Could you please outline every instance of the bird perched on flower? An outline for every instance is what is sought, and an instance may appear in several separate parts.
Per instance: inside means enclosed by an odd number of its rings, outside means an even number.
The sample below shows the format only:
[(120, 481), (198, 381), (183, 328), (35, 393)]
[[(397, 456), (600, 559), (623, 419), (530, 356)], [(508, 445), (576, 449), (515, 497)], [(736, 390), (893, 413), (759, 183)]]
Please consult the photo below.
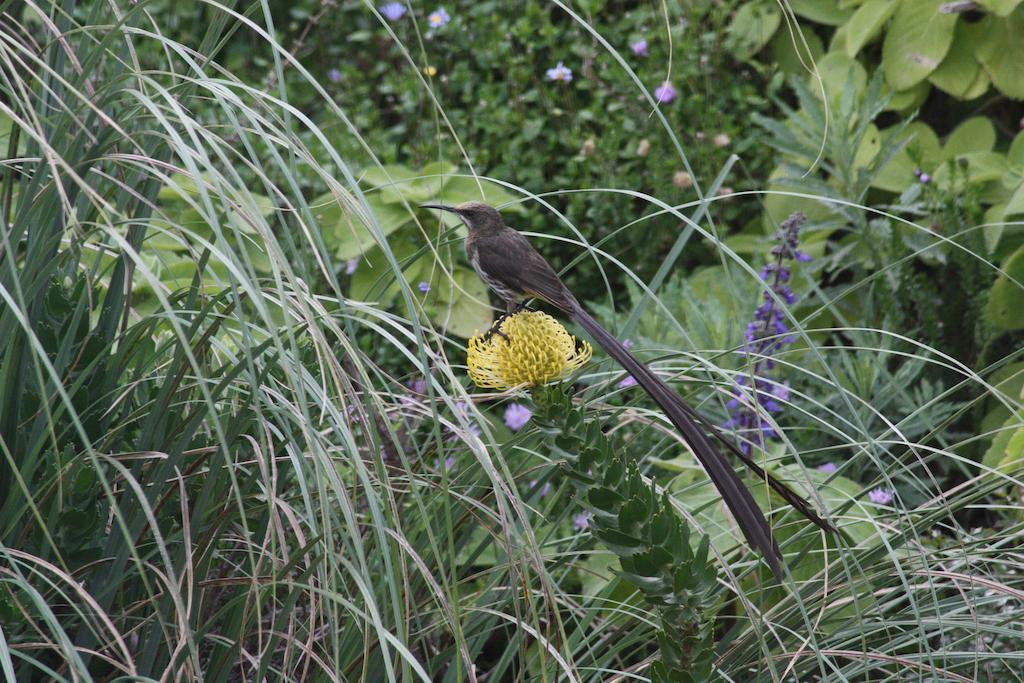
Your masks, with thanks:
[[(832, 532), (832, 527), (818, 516), (802, 498), (766, 472), (720, 433), (711, 422), (699, 415), (645, 365), (638, 360), (585, 310), (551, 267), (522, 234), (505, 225), (499, 211), (482, 202), (467, 202), (456, 206), (429, 204), (423, 207), (455, 213), (469, 229), (464, 247), (471, 264), (485, 284), (501, 298), (506, 306), (507, 315), (522, 309), (525, 299), (536, 298), (557, 309), (581, 326), (604, 350), (622, 366), (665, 412), (699, 460), (731, 511), (748, 542), (762, 553), (775, 574), (781, 576), (781, 553), (773, 538), (770, 526), (748, 490), (735, 472), (709, 440), (708, 433), (718, 439), (788, 502), (817, 525)], [(510, 346), (516, 343), (512, 336), (502, 332)], [(493, 330), (499, 330), (509, 318), (499, 320)]]

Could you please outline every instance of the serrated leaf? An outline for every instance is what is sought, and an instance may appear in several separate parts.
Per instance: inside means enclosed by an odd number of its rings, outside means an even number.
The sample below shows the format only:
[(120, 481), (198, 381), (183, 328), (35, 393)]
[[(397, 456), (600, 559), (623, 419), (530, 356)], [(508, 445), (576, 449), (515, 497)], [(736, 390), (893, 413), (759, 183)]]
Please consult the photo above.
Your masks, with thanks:
[(992, 286), (984, 313), (986, 321), (996, 328), (1006, 330), (1024, 329), (1024, 308), (1021, 304), (1024, 299), (1024, 284), (1016, 284), (1024, 282), (1024, 247), (1019, 247), (1002, 266), (1003, 272)]
[(887, 32), (883, 45), (883, 64), (887, 82), (896, 90), (906, 90), (926, 78), (937, 69), (947, 54), (952, 44), (958, 15), (939, 12), (944, 0), (901, 0)]
[(846, 54), (851, 58), (857, 55), (861, 49), (878, 35), (886, 21), (893, 15), (899, 3), (891, 0), (868, 0), (856, 10), (846, 25)]
[(1024, 37), (1024, 8), (1019, 8), (1014, 13), (1007, 17), (986, 16), (979, 24), (979, 32), (983, 31), (985, 39), (977, 44), (976, 54), (996, 88), (1013, 99), (1024, 99)]
[(743, 4), (734, 14), (727, 29), (727, 45), (738, 59), (745, 60), (750, 58), (764, 47), (776, 32), (781, 22), (781, 11), (776, 3), (766, 0), (756, 0)]
[[(867, 73), (863, 66), (856, 60), (841, 52), (830, 52), (818, 61), (818, 72), (830, 101), (837, 101), (843, 94), (847, 87), (852, 87), (854, 92), (858, 96), (864, 92), (867, 84)], [(813, 92), (820, 97), (820, 90), (812, 76), (810, 83)]]

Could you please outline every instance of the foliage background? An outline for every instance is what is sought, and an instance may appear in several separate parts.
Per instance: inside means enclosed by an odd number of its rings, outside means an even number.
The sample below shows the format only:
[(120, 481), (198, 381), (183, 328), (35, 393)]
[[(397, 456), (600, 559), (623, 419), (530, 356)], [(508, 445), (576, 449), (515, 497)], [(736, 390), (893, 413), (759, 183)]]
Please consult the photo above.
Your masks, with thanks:
[[(1024, 132), (1024, 4), (1011, 0), (943, 4), (938, 1), (447, 3), (448, 23), (430, 29), (431, 6), (411, 2), (395, 21), (367, 2), (36, 3), (0, 1), (0, 198), (4, 225), (0, 250), (0, 612), (0, 669), (9, 680), (597, 680), (650, 675), (659, 653), (657, 603), (628, 579), (645, 563), (621, 557), (605, 521), (589, 527), (583, 509), (601, 510), (573, 476), (558, 420), (577, 411), (591, 426), (581, 447), (623, 454), (708, 547), (715, 580), (695, 570), (715, 675), (725, 680), (1022, 680), (1020, 552), (1024, 434)], [(764, 433), (739, 433), (771, 470), (810, 496), (844, 532), (826, 540), (750, 483), (777, 528), (792, 580), (779, 588), (741, 542), (706, 478), (651, 405), (608, 362), (596, 362), (566, 386), (575, 408), (559, 412), (541, 395), (479, 393), (464, 376), (464, 337), (491, 320), (485, 291), (462, 257), (459, 228), (415, 207), (484, 196), (554, 261), (596, 314), (714, 422), (725, 423), (757, 359), (745, 351), (744, 328), (768, 288), (760, 278), (777, 225), (795, 210), (808, 215), (801, 246), (814, 259), (792, 270), (797, 302), (784, 307), (793, 342), (772, 357), (771, 380), (790, 387)], [(511, 402), (531, 408), (536, 417), (513, 430), (504, 419)], [(658, 547), (648, 528), (624, 513), (620, 529)], [(573, 70), (569, 83), (545, 77), (559, 61)], [(678, 96), (659, 104), (653, 92), (668, 81)]]

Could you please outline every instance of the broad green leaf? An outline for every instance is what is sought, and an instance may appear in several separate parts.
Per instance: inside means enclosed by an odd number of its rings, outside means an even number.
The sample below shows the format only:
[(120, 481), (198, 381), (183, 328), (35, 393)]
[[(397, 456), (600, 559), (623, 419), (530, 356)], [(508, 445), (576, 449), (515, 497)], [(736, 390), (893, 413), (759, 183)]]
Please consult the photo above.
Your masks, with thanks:
[(900, 140), (908, 140), (907, 144), (879, 172), (872, 181), (872, 186), (892, 192), (902, 192), (916, 181), (914, 170), (920, 168), (931, 174), (941, 160), (941, 150), (937, 135), (928, 125), (922, 122), (913, 122), (901, 134)]
[[(360, 257), (351, 279), (349, 296), (354, 299), (365, 301), (375, 301), (386, 307), (392, 302), (400, 290), (392, 269), (380, 247), (375, 246)], [(409, 260), (418, 250), (412, 239), (404, 239), (404, 234), (390, 240), (389, 246), (396, 261), (403, 270), (402, 275), (412, 287), (419, 282), (421, 272), (427, 260), (421, 257), (413, 261)]]
[(459, 167), (446, 161), (438, 161), (425, 166), (419, 171), (417, 180), (412, 181), (418, 192), (425, 194), (428, 200), (433, 197), (438, 196), (444, 186), (451, 178), (451, 174), (455, 172)]
[(994, 148), (996, 140), (996, 132), (994, 126), (989, 118), (982, 116), (975, 116), (961, 123), (949, 136), (942, 150), (942, 160), (954, 159), (961, 155), (973, 152), (989, 152)]
[(1021, 183), (1014, 192), (1004, 208), (1002, 215), (1004, 219), (1013, 216), (1024, 214), (1024, 182)]
[(976, 0), (977, 4), (983, 7), (992, 13), (1004, 17), (1011, 14), (1023, 0)]
[(988, 253), (992, 254), (996, 251), (1006, 226), (1001, 223), (1004, 221), (1007, 204), (998, 204), (991, 207), (985, 212), (984, 219), (985, 228), (983, 228), (986, 248)]
[(997, 89), (1009, 97), (1016, 99), (1024, 99), (1024, 8), (1019, 8), (1007, 17), (986, 16), (979, 24), (979, 29), (986, 38), (977, 43), (976, 54)]
[[(341, 205), (330, 192), (313, 200), (311, 205), (327, 246), (332, 249), (338, 259), (345, 260), (356, 257), (377, 244), (372, 233), (361, 217)], [(366, 195), (367, 202), (384, 237), (413, 220), (414, 216), (405, 205), (383, 202), (380, 193), (371, 193)]]
[(880, 32), (884, 24), (893, 15), (899, 3), (892, 0), (869, 0), (858, 8), (846, 25), (846, 54), (851, 58), (856, 56), (863, 47), (874, 39)]
[(783, 72), (790, 74), (807, 75), (814, 64), (825, 52), (821, 38), (812, 30), (805, 26), (799, 26), (799, 35), (791, 35), (788, 29), (777, 31), (772, 41), (772, 52), (774, 61)]
[(1024, 129), (1014, 137), (1007, 153), (1007, 158), (1010, 163), (1015, 166), (1024, 167)]
[(448, 306), (438, 306), (431, 317), (435, 324), (446, 329), (450, 333), (463, 338), (468, 338), (477, 332), (487, 330), (493, 322), (493, 310), (490, 305), (487, 287), (472, 270), (460, 267), (455, 270), (453, 277), (456, 285), (452, 299)]
[(975, 81), (964, 95), (962, 99), (969, 101), (977, 98), (987, 93), (991, 85), (991, 79), (988, 73), (984, 68), (980, 68), (977, 77)]
[(977, 80), (982, 67), (975, 54), (975, 41), (983, 39), (976, 30), (977, 24), (970, 24), (966, 22), (959, 22), (955, 28), (953, 43), (938, 68), (928, 76), (928, 81), (943, 91), (960, 99), (969, 99), (968, 95)]
[[(446, 183), (437, 200), (442, 203), (456, 204), (468, 201), (482, 201), (493, 206), (499, 206), (513, 202), (517, 197), (498, 184), (482, 178), (481, 177), (479, 186), (475, 178), (468, 176), (454, 176)], [(502, 208), (502, 212), (511, 211), (521, 211), (518, 205)], [(481, 197), (481, 185), (484, 193)]]
[(727, 45), (738, 59), (745, 60), (750, 58), (764, 47), (776, 32), (781, 22), (781, 11), (776, 3), (769, 0), (755, 0), (741, 5), (733, 16), (727, 29)]
[(927, 81), (921, 81), (916, 85), (906, 90), (900, 91), (893, 93), (889, 84), (883, 82), (881, 91), (883, 96), (889, 96), (890, 98), (884, 109), (886, 111), (896, 111), (901, 112), (915, 110), (926, 100), (931, 90), (931, 84)]
[[(966, 164), (966, 173), (968, 182), (973, 185), (980, 185), (1000, 180), (1009, 172), (1010, 168), (1005, 156), (997, 152), (979, 151), (958, 155), (956, 159), (958, 164)], [(933, 174), (933, 182), (938, 186), (944, 188), (951, 188), (951, 171), (950, 164), (944, 162)]]
[[(867, 82), (867, 73), (863, 66), (856, 60), (852, 59), (842, 52), (830, 52), (817, 62), (818, 70), (830, 101), (837, 101), (842, 95), (848, 84), (852, 85), (855, 93), (859, 95), (864, 92)], [(820, 91), (812, 78), (810, 85), (814, 93), (820, 95)]]
[(783, 194), (777, 194), (773, 192), (797, 192), (796, 185), (782, 180), (790, 178), (790, 173), (783, 167), (776, 167), (769, 176), (767, 187), (768, 192), (763, 200), (764, 212), (764, 228), (766, 233), (771, 234), (776, 230), (778, 225), (793, 213), (798, 211), (804, 214), (812, 224), (827, 219), (833, 213), (829, 206), (817, 200)]
[(896, 90), (905, 90), (925, 79), (940, 65), (951, 47), (958, 17), (954, 14), (948, 14), (938, 11), (944, 0), (901, 0), (888, 30), (883, 45), (883, 65), (888, 83)]
[(846, 23), (853, 13), (852, 9), (842, 9), (838, 0), (789, 0), (788, 5), (795, 14), (818, 23), (833, 26), (840, 26)]
[(413, 205), (433, 199), (428, 187), (421, 186), (418, 181), (426, 181), (422, 173), (400, 165), (385, 165), (372, 167), (364, 171), (360, 182), (370, 190), (376, 190), (375, 194), (379, 193), (381, 203), (397, 203), (408, 202)]
[(991, 288), (988, 301), (984, 311), (985, 320), (995, 328), (1006, 330), (1024, 329), (1024, 260), (1024, 247), (1019, 247), (1001, 267), (1005, 274), (1001, 274)]
[(1011, 445), (1017, 453), (1017, 457), (1020, 457), (1021, 439), (1020, 434), (1024, 434), (1024, 414), (1011, 414), (1000, 426), (1000, 430), (993, 438), (991, 444), (983, 456), (982, 463), (986, 467), (1002, 469), (1001, 465), (1011, 456)]

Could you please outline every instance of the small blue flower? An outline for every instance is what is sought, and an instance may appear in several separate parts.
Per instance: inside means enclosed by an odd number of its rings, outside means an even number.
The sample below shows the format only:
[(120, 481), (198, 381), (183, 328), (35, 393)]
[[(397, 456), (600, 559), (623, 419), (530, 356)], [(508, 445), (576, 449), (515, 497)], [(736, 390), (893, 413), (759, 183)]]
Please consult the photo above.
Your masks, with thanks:
[(560, 61), (556, 66), (547, 70), (546, 74), (547, 80), (569, 82), (573, 79), (572, 71)]
[(447, 11), (442, 7), (440, 7), (428, 16), (428, 23), (430, 28), (434, 29), (442, 27), (448, 23), (451, 18)]
[(677, 96), (677, 90), (667, 81), (656, 89), (654, 93), (656, 101), (660, 103), (668, 103), (673, 101)]
[(575, 516), (574, 521), (574, 528), (578, 531), (584, 531), (588, 528), (593, 514), (589, 512), (584, 512)]
[(356, 270), (359, 262), (359, 258), (353, 258), (346, 261), (345, 273), (348, 275), (352, 275)]
[(630, 339), (626, 339), (622, 341), (622, 344), (623, 348), (627, 349), (627, 350), (631, 348), (633, 345), (633, 341)]
[(894, 496), (892, 492), (881, 488), (876, 488), (869, 492), (868, 496), (871, 502), (881, 505), (886, 505), (892, 502)]
[(406, 8), (404, 4), (399, 2), (391, 2), (379, 7), (379, 11), (384, 17), (393, 22), (399, 20), (406, 12)]
[(342, 74), (340, 70), (336, 68), (332, 68), (326, 73), (330, 81), (336, 83), (340, 81), (342, 77)]
[(532, 418), (532, 411), (526, 406), (516, 403), (512, 403), (506, 409), (504, 413), (504, 422), (508, 428), (514, 432), (520, 430)]
[(428, 282), (422, 281), (418, 285), (418, 290), (422, 293), (426, 293), (430, 291), (430, 286)]
[(835, 473), (838, 469), (835, 463), (831, 462), (827, 462), (818, 466), (817, 470), (824, 473), (829, 474)]
[(630, 375), (618, 383), (619, 388), (627, 388), (631, 387), (636, 386), (638, 382), (637, 382), (636, 378)]
[(632, 43), (630, 47), (635, 56), (648, 56), (648, 44), (646, 40), (641, 38), (637, 41)]

